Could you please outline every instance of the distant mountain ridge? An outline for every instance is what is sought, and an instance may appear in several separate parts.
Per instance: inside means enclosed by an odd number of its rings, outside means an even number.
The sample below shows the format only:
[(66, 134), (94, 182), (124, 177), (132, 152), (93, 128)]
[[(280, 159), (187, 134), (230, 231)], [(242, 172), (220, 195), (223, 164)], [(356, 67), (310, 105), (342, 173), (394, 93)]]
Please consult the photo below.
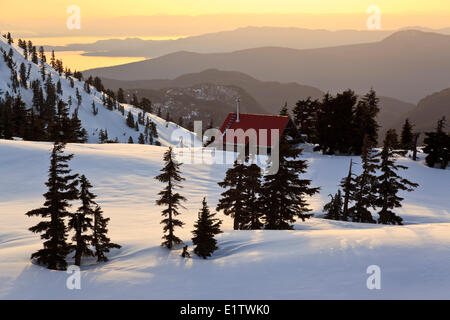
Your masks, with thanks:
[(433, 131), (436, 127), (438, 120), (445, 116), (447, 120), (447, 125), (446, 130), (450, 133), (450, 87), (441, 91), (432, 94), (424, 98), (418, 103), (417, 107), (404, 114), (403, 119), (399, 119), (394, 125), (394, 127), (400, 128), (407, 117), (414, 126), (414, 131), (421, 132)]
[(94, 43), (76, 44), (71, 44), (64, 46), (46, 46), (47, 50), (64, 51), (87, 51), (84, 55), (93, 56), (132, 56), (152, 58), (179, 51), (191, 51), (201, 53), (207, 53), (228, 52), (258, 47), (272, 46), (302, 49), (318, 48), (378, 41), (395, 32), (394, 30), (340, 30), (336, 31), (286, 27), (262, 27), (250, 26), (233, 30), (210, 33), (171, 40), (145, 40), (137, 38), (117, 39), (99, 40)]
[(450, 65), (447, 60), (450, 55), (450, 36), (414, 30), (409, 30), (396, 33), (379, 42), (334, 47), (330, 48), (298, 50), (289, 48), (271, 47), (257, 48), (225, 53), (203, 54), (183, 51), (148, 60), (111, 67), (87, 70), (82, 74), (120, 80), (139, 80), (175, 78), (184, 74), (198, 72), (213, 68), (228, 71), (237, 71), (245, 73), (261, 81), (275, 80), (281, 82), (291, 82), (304, 83), (324, 91), (336, 92), (351, 88), (358, 92), (366, 92), (373, 87), (381, 96), (387, 96), (414, 103), (430, 93), (447, 88), (450, 84)]
[[(120, 88), (125, 89), (130, 98), (132, 94), (136, 94), (139, 98), (145, 97), (150, 99), (157, 108), (161, 107), (165, 110), (170, 109), (176, 118), (184, 112), (186, 115), (191, 114), (193, 119), (207, 121), (212, 118), (216, 125), (220, 124), (228, 112), (236, 111), (234, 98), (226, 102), (220, 97), (209, 96), (207, 100), (194, 99), (190, 93), (198, 88), (208, 88), (225, 86), (237, 90), (235, 94), (241, 95), (241, 112), (278, 114), (282, 105), (287, 102), (291, 109), (298, 100), (310, 97), (321, 100), (324, 94), (320, 89), (293, 83), (283, 83), (271, 81), (260, 81), (244, 73), (233, 71), (225, 71), (214, 69), (209, 69), (198, 73), (185, 74), (172, 80), (166, 79), (161, 79), (137, 81), (123, 81), (107, 79), (102, 79), (105, 86), (116, 91)], [(389, 97), (380, 96), (380, 113), (378, 117), (378, 121), (382, 127), (381, 132), (388, 129), (407, 112), (415, 108), (415, 105)], [(209, 93), (214, 92), (209, 89)]]
[[(102, 80), (106, 87), (115, 90), (120, 88), (127, 89), (150, 89), (157, 90), (166, 88), (181, 87), (190, 87), (195, 85), (208, 83), (215, 84), (236, 86), (244, 90), (253, 97), (266, 112), (278, 112), (282, 105), (286, 102), (293, 105), (297, 100), (309, 97), (316, 98), (321, 98), (325, 93), (316, 88), (295, 83), (282, 83), (274, 81), (260, 81), (244, 73), (235, 71), (225, 71), (214, 69), (209, 69), (196, 73), (191, 73), (182, 75), (172, 80), (166, 79), (161, 79), (134, 81), (121, 81), (104, 78)], [(249, 111), (254, 112), (258, 111), (251, 107)]]
[(200, 53), (208, 53), (229, 52), (259, 47), (273, 46), (278, 47), (285, 47), (297, 49), (312, 49), (373, 42), (380, 41), (386, 37), (398, 31), (415, 29), (426, 32), (435, 32), (449, 35), (450, 29), (440, 29), (436, 30), (420, 27), (409, 27), (398, 30), (338, 30), (334, 31), (322, 29), (312, 29), (289, 27), (266, 27), (249, 26), (232, 30), (215, 32), (169, 40), (146, 40), (138, 38), (114, 39), (100, 40), (93, 43), (69, 44), (65, 46), (46, 46), (47, 50), (64, 51), (86, 51), (82, 55), (93, 56), (131, 56), (153, 58), (179, 51), (190, 51)]

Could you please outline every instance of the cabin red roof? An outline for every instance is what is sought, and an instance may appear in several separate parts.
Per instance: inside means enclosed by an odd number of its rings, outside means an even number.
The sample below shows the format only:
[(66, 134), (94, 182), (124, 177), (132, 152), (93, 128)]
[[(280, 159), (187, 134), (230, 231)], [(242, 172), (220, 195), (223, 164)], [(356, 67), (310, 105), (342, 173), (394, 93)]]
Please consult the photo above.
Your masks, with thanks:
[[(257, 139), (257, 145), (259, 146), (272, 147), (274, 143), (278, 141), (280, 136), (286, 128), (290, 120), (288, 116), (265, 115), (259, 114), (239, 114), (239, 122), (236, 121), (236, 113), (229, 113), (229, 114), (222, 125), (220, 129), (225, 144), (240, 144), (236, 135), (236, 130), (242, 129), (243, 131), (248, 133), (252, 131), (251, 129), (255, 130)], [(272, 130), (278, 130), (277, 139), (271, 139), (272, 135)], [(245, 143), (249, 142), (249, 137), (245, 136)], [(267, 132), (266, 137), (268, 138), (264, 138), (265, 132)], [(273, 131), (274, 136), (277, 131)]]

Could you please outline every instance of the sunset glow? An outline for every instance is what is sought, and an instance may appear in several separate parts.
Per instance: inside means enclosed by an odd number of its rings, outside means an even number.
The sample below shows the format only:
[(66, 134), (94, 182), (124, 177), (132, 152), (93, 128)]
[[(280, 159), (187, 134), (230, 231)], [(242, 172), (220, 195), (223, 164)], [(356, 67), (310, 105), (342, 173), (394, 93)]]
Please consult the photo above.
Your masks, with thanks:
[[(43, 0), (38, 7), (34, 5), (26, 6), (21, 2), (6, 0), (1, 5), (9, 10), (0, 10), (0, 30), (8, 29), (20, 35), (37, 37), (76, 36), (128, 36), (167, 37), (182, 36), (227, 30), (250, 25), (261, 26), (284, 26), (308, 28), (320, 28), (333, 30), (344, 29), (364, 29), (367, 16), (367, 8), (372, 5), (377, 5), (381, 11), (383, 22), (383, 29), (396, 29), (409, 26), (418, 26), (436, 28), (447, 27), (450, 15), (450, 3), (445, 0), (431, 0), (426, 2), (419, 0), (338, 1), (330, 0), (282, 0), (278, 1), (258, 0), (237, 1), (200, 0), (188, 3), (184, 0), (152, 1), (138, 0), (127, 2), (112, 0), (89, 1), (85, 0), (71, 1)], [(65, 23), (68, 16), (67, 9), (71, 5), (76, 5), (81, 9), (82, 29), (75, 31), (66, 30)]]

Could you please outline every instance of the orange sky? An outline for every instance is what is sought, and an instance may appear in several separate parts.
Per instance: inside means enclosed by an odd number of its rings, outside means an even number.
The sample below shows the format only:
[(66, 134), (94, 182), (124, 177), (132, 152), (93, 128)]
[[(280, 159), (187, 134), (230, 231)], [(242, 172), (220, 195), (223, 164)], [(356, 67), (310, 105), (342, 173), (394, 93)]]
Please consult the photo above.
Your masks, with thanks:
[[(226, 0), (197, 0), (193, 1), (181, 0), (169, 0), (159, 1), (137, 0), (122, 1), (114, 0), (69, 0), (41, 0), (37, 6), (35, 1), (2, 0), (2, 7), (9, 9), (0, 11), (0, 30), (12, 31), (16, 36), (29, 37), (59, 36), (68, 37), (85, 37), (134, 36), (163, 37), (184, 36), (232, 29), (249, 25), (262, 26), (282, 26), (331, 29), (365, 29), (368, 15), (365, 10), (371, 5), (376, 4), (381, 8), (382, 29), (395, 29), (408, 26), (421, 26), (433, 28), (450, 27), (450, 0), (444, 0), (338, 0)], [(81, 30), (68, 30), (65, 25), (69, 15), (66, 11), (68, 6), (75, 4), (81, 9)]]

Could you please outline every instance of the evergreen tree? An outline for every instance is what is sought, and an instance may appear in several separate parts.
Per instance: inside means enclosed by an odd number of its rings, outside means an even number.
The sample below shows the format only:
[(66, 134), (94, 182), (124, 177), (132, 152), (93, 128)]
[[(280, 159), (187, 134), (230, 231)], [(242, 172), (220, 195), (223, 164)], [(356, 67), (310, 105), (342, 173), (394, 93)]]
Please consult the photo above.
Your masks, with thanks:
[(316, 130), (317, 142), (320, 145), (315, 148), (315, 150), (322, 150), (324, 154), (333, 154), (337, 153), (346, 154), (350, 153), (354, 136), (353, 119), (354, 107), (357, 100), (355, 93), (351, 90), (347, 90), (335, 97), (327, 93), (324, 97), (317, 112)]
[(60, 77), (64, 71), (63, 63), (62, 60), (58, 59), (58, 61), (57, 59), (55, 65), (55, 69), (58, 73)]
[(307, 161), (298, 159), (302, 152), (302, 150), (295, 147), (288, 141), (285, 135), (281, 135), (279, 147), (279, 167), (277, 173), (266, 175), (263, 183), (261, 196), (263, 209), (265, 214), (265, 229), (292, 229), (291, 223), (295, 222), (296, 217), (304, 220), (313, 216), (307, 213), (312, 210), (309, 208), (304, 196), (311, 196), (317, 193), (320, 189), (310, 187), (311, 181), (306, 179), (301, 179), (299, 175), (306, 173), (307, 167)]
[(101, 144), (109, 142), (108, 141), (108, 133), (106, 128), (103, 132), (103, 129), (100, 129), (99, 136), (99, 141)]
[(395, 129), (389, 129), (386, 133), (385, 138), (386, 142), (392, 150), (393, 149), (398, 149), (399, 146), (398, 135)]
[(305, 100), (299, 100), (293, 110), (294, 116), (294, 120), (296, 125), (299, 129), (300, 134), (302, 134), (307, 142), (315, 142), (315, 137), (316, 115), (318, 110), (320, 106), (320, 102), (317, 100), (313, 100), (309, 97)]
[(132, 137), (130, 136), (129, 135), (128, 143), (130, 144), (134, 144), (134, 141)]
[(93, 232), (92, 237), (92, 245), (95, 249), (94, 255), (97, 257), (97, 262), (104, 262), (108, 261), (107, 257), (104, 254), (110, 252), (110, 249), (116, 248), (120, 250), (121, 246), (117, 244), (111, 242), (110, 238), (107, 237), (107, 231), (108, 233), (107, 225), (111, 218), (104, 218), (103, 213), (100, 207), (96, 205), (94, 212)]
[(98, 113), (98, 108), (96, 106), (94, 100), (92, 103), (92, 111), (95, 117)]
[(119, 88), (117, 95), (117, 101), (120, 103), (126, 103), (125, 96), (124, 92), (122, 88)]
[(412, 130), (413, 126), (410, 124), (409, 119), (406, 119), (404, 124), (402, 128), (401, 137), (401, 148), (405, 150), (411, 150), (413, 145), (414, 138)]
[(371, 145), (377, 145), (378, 139), (378, 132), (379, 126), (376, 119), (380, 110), (379, 106), (379, 98), (375, 95), (377, 94), (372, 88), (357, 104), (354, 114), (352, 125), (354, 130), (352, 151), (355, 154), (361, 155), (364, 142), (366, 138)]
[(342, 217), (343, 211), (342, 212), (343, 205), (343, 201), (342, 197), (341, 190), (339, 189), (335, 196), (329, 195), (331, 197), (331, 201), (324, 206), (323, 211), (327, 214), (323, 217), (326, 219), (335, 220), (343, 220), (343, 215)]
[(45, 240), (43, 244), (44, 248), (32, 254), (31, 259), (36, 258), (38, 263), (46, 265), (49, 269), (58, 270), (65, 270), (67, 266), (65, 259), (70, 250), (70, 246), (67, 242), (67, 229), (63, 220), (69, 215), (68, 209), (70, 205), (69, 201), (77, 199), (78, 195), (76, 187), (78, 182), (76, 179), (77, 175), (71, 175), (67, 162), (71, 160), (74, 155), (63, 155), (65, 144), (56, 142), (51, 153), (51, 163), (49, 171), (49, 178), (46, 184), (48, 190), (44, 195), (46, 200), (42, 208), (32, 210), (26, 213), (27, 216), (39, 216), (45, 219), (49, 218), (49, 220), (45, 220), (30, 228), (29, 230), (35, 233), (43, 233), (40, 238)]
[(28, 80), (27, 75), (27, 71), (24, 63), (21, 63), (19, 72), (20, 78), (20, 84), (26, 89), (28, 88), (27, 81)]
[(60, 80), (58, 80), (56, 90), (57, 94), (62, 95), (63, 93), (62, 86)]
[[(262, 225), (262, 214), (261, 203), (258, 198), (261, 191), (261, 169), (255, 164), (246, 165), (245, 161), (240, 161), (236, 160), (232, 168), (227, 169), (225, 180), (218, 183), (220, 187), (228, 189), (221, 194), (216, 210), (219, 211), (223, 210), (225, 215), (229, 215), (234, 219), (233, 230), (257, 229), (261, 229)], [(248, 161), (248, 156), (246, 160)]]
[(206, 201), (205, 197), (202, 202), (202, 208), (199, 213), (197, 222), (194, 224), (194, 228), (192, 241), (195, 246), (194, 251), (196, 254), (204, 259), (211, 256), (212, 253), (218, 248), (216, 238), (215, 240), (214, 236), (223, 232), (220, 229), (221, 221), (215, 217), (216, 213), (211, 213)]
[(33, 63), (37, 65), (39, 61), (38, 58), (37, 51), (35, 46), (33, 46), (31, 50), (31, 59)]
[(127, 126), (131, 128), (135, 128), (135, 123), (133, 115), (131, 112), (132, 111), (129, 111), (127, 117), (126, 122)]
[(347, 176), (341, 180), (340, 186), (342, 189), (344, 193), (344, 200), (342, 216), (342, 220), (347, 221), (349, 216), (349, 204), (350, 200), (353, 196), (353, 194), (355, 190), (355, 182), (354, 175), (352, 171), (352, 166), (353, 162), (351, 158), (350, 160), (349, 171)]
[(8, 44), (11, 45), (14, 43), (13, 39), (9, 31), (7, 34), (6, 40), (7, 39)]
[(164, 153), (164, 159), (165, 165), (163, 169), (161, 169), (161, 174), (155, 177), (155, 179), (168, 185), (157, 194), (161, 197), (156, 201), (156, 205), (168, 207), (162, 211), (163, 220), (161, 222), (164, 226), (164, 233), (162, 246), (172, 249), (172, 246), (183, 242), (174, 233), (175, 227), (182, 227), (184, 223), (180, 220), (176, 218), (180, 213), (178, 210), (179, 207), (182, 207), (181, 202), (186, 200), (186, 198), (179, 194), (176, 189), (181, 188), (180, 183), (181, 181), (185, 180), (180, 174), (180, 169), (181, 164), (176, 161), (172, 147), (169, 147), (168, 151)]
[(137, 107), (140, 106), (139, 100), (138, 99), (136, 95), (137, 94), (133, 94), (131, 102), (131, 104)]
[(52, 76), (48, 76), (46, 81), (45, 84), (45, 88), (46, 96), (43, 109), (41, 109), (41, 114), (42, 118), (48, 122), (49, 121), (55, 116), (56, 111), (55, 109), (57, 98), (56, 90), (52, 80)]
[(444, 117), (438, 121), (437, 126), (435, 132), (425, 132), (426, 137), (424, 140), (425, 147), (423, 151), (427, 154), (426, 160), (426, 164), (430, 167), (435, 167), (437, 164), (442, 169), (446, 168), (450, 160), (450, 136), (445, 131), (445, 126), (446, 118)]
[(21, 95), (20, 94), (14, 98), (12, 108), (12, 129), (13, 135), (19, 137), (23, 137), (24, 135), (25, 128), (27, 121), (27, 113), (26, 106), (22, 99)]
[(82, 126), (81, 120), (78, 117), (78, 109), (75, 109), (75, 110), (72, 115), (72, 117), (70, 121), (70, 126), (69, 130), (70, 142), (80, 143), (84, 143), (88, 140), (87, 137), (87, 132)]
[(82, 175), (79, 180), (80, 189), (79, 192), (78, 197), (81, 202), (81, 205), (75, 213), (70, 214), (69, 224), (69, 230), (73, 230), (75, 233), (72, 239), (75, 242), (73, 246), (75, 250), (75, 265), (81, 266), (81, 258), (84, 256), (93, 256), (92, 250), (90, 250), (89, 245), (92, 240), (92, 236), (86, 233), (93, 228), (91, 217), (94, 215), (94, 209), (93, 207), (95, 204), (94, 200), (96, 196), (88, 190), (93, 187), (92, 186), (86, 177)]
[(402, 218), (396, 215), (392, 209), (401, 207), (402, 198), (398, 196), (398, 191), (405, 191), (412, 192), (418, 185), (418, 184), (411, 182), (397, 174), (398, 169), (407, 169), (407, 166), (397, 165), (394, 153), (390, 144), (390, 140), (386, 138), (384, 142), (383, 149), (379, 155), (381, 158), (381, 162), (378, 168), (381, 172), (381, 176), (378, 176), (377, 187), (378, 194), (377, 207), (380, 207), (378, 223), (383, 224), (402, 224)]
[(420, 132), (417, 132), (413, 134), (413, 153), (412, 158), (415, 162), (417, 159), (417, 153), (418, 141), (420, 136)]
[(53, 141), (68, 142), (74, 142), (75, 138), (71, 120), (69, 117), (69, 113), (68, 111), (67, 104), (61, 100), (58, 100), (57, 113), (56, 115), (51, 123), (51, 128), (50, 136)]
[(138, 138), (138, 143), (141, 144), (145, 144), (145, 139), (143, 134), (141, 132)]
[(371, 223), (375, 223), (375, 220), (373, 219), (369, 208), (376, 208), (377, 196), (377, 178), (375, 175), (379, 161), (375, 154), (372, 152), (371, 145), (373, 142), (367, 135), (364, 140), (361, 157), (363, 172), (355, 178), (355, 182), (354, 191), (352, 195), (352, 199), (354, 202), (354, 206), (350, 210), (350, 214), (353, 222)]
[(0, 97), (0, 138), (7, 139), (12, 139), (12, 138), (14, 134), (13, 129), (13, 122), (12, 117), (13, 119), (12, 106), (11, 108), (12, 103), (12, 99), (11, 97), (7, 97), (4, 102)]
[(76, 90), (76, 94), (77, 102), (77, 106), (80, 107), (82, 102), (82, 97), (77, 87)]
[[(100, 78), (99, 77), (95, 77), (93, 81), (93, 85), (98, 92), (104, 92), (105, 90), (105, 89)], [(110, 96), (112, 95), (110, 94), (109, 94)]]
[(91, 93), (90, 86), (88, 83), (89, 82), (84, 82), (84, 86), (82, 87), (84, 87), (84, 91), (89, 94)]
[(152, 102), (148, 99), (144, 97), (141, 101), (141, 106), (144, 112), (153, 113), (152, 104)]
[(243, 203), (243, 213), (241, 221), (241, 229), (253, 230), (257, 230), (263, 228), (263, 213), (262, 202), (259, 197), (262, 192), (262, 179), (261, 168), (254, 163), (245, 165), (242, 193), (247, 197)]
[(238, 161), (235, 161), (233, 166), (227, 170), (225, 179), (217, 184), (223, 188), (229, 188), (221, 194), (216, 210), (219, 211), (223, 210), (224, 214), (233, 218), (233, 230), (239, 230), (242, 228), (244, 217), (244, 204), (247, 199), (243, 192), (244, 186), (245, 164)]
[(51, 67), (55, 69), (56, 68), (55, 55), (54, 50), (52, 50), (51, 54), (51, 58), (50, 63)]

